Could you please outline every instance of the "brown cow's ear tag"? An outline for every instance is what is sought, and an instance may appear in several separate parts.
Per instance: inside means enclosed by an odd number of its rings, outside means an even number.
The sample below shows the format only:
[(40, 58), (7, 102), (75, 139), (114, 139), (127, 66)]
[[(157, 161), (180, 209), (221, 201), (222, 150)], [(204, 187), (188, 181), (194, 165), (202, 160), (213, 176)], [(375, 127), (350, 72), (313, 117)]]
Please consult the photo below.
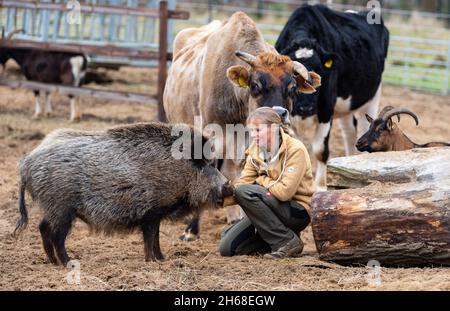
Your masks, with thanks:
[(324, 64), (325, 67), (329, 69), (330, 69), (332, 68), (334, 63), (332, 59), (328, 59)]
[(245, 80), (242, 76), (239, 76), (238, 79), (238, 85), (243, 88), (247, 87), (248, 86), (247, 82), (246, 78)]
[(227, 69), (227, 78), (234, 84), (242, 88), (244, 88), (248, 87), (248, 82), (249, 74), (247, 69), (243, 66), (237, 65), (238, 66), (233, 66)]

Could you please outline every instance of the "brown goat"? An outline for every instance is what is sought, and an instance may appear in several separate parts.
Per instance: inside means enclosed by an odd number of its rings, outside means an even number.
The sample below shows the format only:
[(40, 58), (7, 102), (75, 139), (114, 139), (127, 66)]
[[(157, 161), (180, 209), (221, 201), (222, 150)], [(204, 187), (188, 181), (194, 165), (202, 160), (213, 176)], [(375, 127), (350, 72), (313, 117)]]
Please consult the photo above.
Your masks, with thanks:
[(400, 114), (406, 114), (414, 118), (416, 125), (419, 125), (419, 121), (416, 114), (404, 108), (395, 108), (391, 106), (387, 106), (379, 114), (378, 118), (374, 119), (366, 114), (366, 117), (370, 124), (369, 130), (363, 135), (359, 139), (356, 144), (357, 149), (362, 152), (366, 151), (370, 153), (375, 152), (398, 151), (407, 150), (415, 148), (440, 147), (445, 146), (450, 146), (450, 143), (438, 142), (432, 142), (424, 144), (417, 144), (410, 140), (392, 120), (392, 117), (397, 116), (399, 122), (400, 120)]

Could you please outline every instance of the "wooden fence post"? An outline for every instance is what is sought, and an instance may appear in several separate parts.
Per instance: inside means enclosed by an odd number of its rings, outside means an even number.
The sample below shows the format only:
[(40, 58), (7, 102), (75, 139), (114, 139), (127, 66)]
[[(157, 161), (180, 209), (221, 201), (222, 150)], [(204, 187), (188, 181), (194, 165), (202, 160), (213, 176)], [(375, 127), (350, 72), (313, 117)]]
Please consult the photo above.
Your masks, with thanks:
[(166, 118), (163, 105), (163, 95), (166, 81), (167, 73), (167, 66), (168, 54), (167, 50), (168, 44), (167, 40), (168, 22), (168, 6), (167, 1), (160, 1), (159, 10), (159, 59), (158, 82), (158, 117), (159, 121), (164, 122), (166, 121)]

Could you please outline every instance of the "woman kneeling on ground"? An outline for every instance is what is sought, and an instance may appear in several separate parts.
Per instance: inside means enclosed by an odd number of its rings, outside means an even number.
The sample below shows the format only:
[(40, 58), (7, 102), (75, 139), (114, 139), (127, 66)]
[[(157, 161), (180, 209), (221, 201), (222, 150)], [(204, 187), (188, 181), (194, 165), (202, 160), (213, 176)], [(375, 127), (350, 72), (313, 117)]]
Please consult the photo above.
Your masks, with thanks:
[(261, 107), (249, 115), (246, 122), (249, 129), (252, 142), (251, 146), (247, 149), (245, 166), (239, 178), (236, 182), (234, 196), (225, 198), (224, 206), (238, 203), (247, 216), (229, 228), (223, 233), (219, 248), (221, 256), (248, 255), (258, 253), (266, 253), (264, 257), (273, 258), (295, 257), (301, 254), (304, 245), (299, 236), (301, 231), (305, 229), (310, 222), (309, 210), (311, 197), (314, 191), (311, 164), (307, 150), (302, 142), (290, 136), (288, 129), (289, 118), (287, 110), (280, 107), (275, 108)]

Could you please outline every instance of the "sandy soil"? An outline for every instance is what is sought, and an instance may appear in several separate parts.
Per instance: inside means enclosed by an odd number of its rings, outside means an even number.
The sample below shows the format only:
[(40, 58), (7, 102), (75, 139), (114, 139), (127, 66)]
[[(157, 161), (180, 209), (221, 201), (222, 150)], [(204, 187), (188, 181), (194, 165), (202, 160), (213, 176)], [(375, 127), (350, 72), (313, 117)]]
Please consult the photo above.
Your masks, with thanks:
[[(20, 158), (39, 144), (44, 135), (56, 128), (69, 127), (84, 129), (101, 129), (115, 124), (155, 120), (157, 110), (152, 106), (87, 98), (83, 99), (83, 121), (77, 125), (68, 123), (69, 112), (68, 99), (61, 96), (54, 96), (54, 116), (38, 120), (31, 120), (34, 110), (33, 92), (0, 87), (0, 289), (5, 290), (247, 290), (450, 290), (450, 270), (443, 268), (381, 268), (381, 285), (368, 282), (370, 270), (365, 267), (343, 267), (318, 260), (310, 227), (302, 235), (306, 245), (303, 257), (274, 261), (248, 256), (229, 258), (219, 257), (218, 246), (221, 232), (227, 227), (224, 214), (222, 210), (206, 212), (201, 227), (201, 239), (194, 242), (183, 242), (177, 239), (185, 227), (183, 223), (164, 223), (161, 228), (161, 244), (167, 260), (156, 263), (145, 263), (144, 259), (142, 238), (140, 234), (122, 235), (107, 237), (90, 234), (86, 225), (78, 220), (67, 240), (67, 248), (70, 255), (80, 263), (80, 284), (72, 284), (66, 280), (76, 275), (65, 268), (47, 263), (38, 229), (40, 210), (28, 201), (30, 224), (17, 241), (10, 237), (18, 218), (17, 201), (18, 183), (17, 164)], [(388, 86), (383, 90), (383, 106), (389, 104), (411, 108), (420, 116), (421, 126), (417, 128), (408, 117), (402, 118), (401, 126), (415, 142), (423, 143), (430, 140), (450, 140), (450, 130), (447, 117), (450, 113), (450, 98), (446, 96), (431, 95)], [(122, 80), (114, 83), (113, 88), (152, 93), (155, 89), (156, 70), (123, 69), (109, 74)], [(332, 134), (331, 143), (332, 157), (344, 155), (339, 129), (335, 127)], [(313, 131), (308, 130), (304, 137), (309, 137)]]

